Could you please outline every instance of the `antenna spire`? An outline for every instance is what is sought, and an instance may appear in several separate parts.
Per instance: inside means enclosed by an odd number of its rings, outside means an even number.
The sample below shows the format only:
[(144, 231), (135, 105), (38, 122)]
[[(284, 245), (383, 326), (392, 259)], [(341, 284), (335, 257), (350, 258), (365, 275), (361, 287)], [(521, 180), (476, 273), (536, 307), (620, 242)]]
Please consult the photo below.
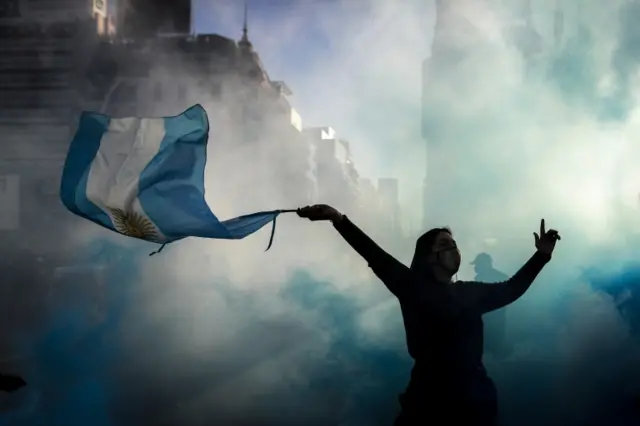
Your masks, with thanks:
[(250, 44), (249, 40), (248, 39), (248, 0), (244, 0), (244, 10), (243, 29), (242, 31), (243, 33), (241, 41), (245, 44)]

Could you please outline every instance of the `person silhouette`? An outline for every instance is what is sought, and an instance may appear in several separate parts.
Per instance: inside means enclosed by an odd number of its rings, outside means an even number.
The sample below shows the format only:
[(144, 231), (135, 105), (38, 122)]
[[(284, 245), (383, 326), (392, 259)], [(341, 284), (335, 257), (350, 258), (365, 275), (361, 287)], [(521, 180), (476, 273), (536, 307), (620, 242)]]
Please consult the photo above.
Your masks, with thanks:
[(393, 425), (399, 426), (447, 423), (478, 426), (491, 426), (496, 424), (498, 416), (497, 391), (482, 362), (483, 346), (483, 330), (482, 315), (508, 305), (522, 296), (549, 260), (560, 236), (556, 230), (546, 230), (544, 219), (540, 222), (540, 233), (534, 233), (536, 252), (512, 278), (499, 284), (453, 281), (461, 262), (461, 256), (451, 232), (448, 228), (435, 228), (428, 231), (417, 240), (413, 260), (409, 268), (385, 251), (344, 215), (332, 207), (321, 204), (298, 209), (297, 214), (312, 221), (331, 221), (334, 227), (350, 246), (366, 260), (374, 273), (399, 301), (403, 318), (408, 351), (414, 362), (408, 387), (400, 397), (401, 410)]
[[(506, 358), (511, 352), (511, 348), (507, 339), (506, 328), (506, 308), (501, 308), (488, 313), (483, 316), (484, 330), (484, 352), (490, 354), (500, 360)], [(474, 267), (476, 273), (475, 280), (479, 282), (489, 283), (499, 283), (507, 280), (509, 276), (493, 268), (493, 258), (487, 253), (479, 253), (471, 263)]]

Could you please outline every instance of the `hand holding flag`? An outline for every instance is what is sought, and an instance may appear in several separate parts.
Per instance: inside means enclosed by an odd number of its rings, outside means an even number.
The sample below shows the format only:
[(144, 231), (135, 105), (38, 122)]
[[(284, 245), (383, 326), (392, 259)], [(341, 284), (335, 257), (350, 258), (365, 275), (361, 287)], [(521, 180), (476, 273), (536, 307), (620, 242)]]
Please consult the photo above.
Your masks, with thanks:
[(308, 219), (312, 221), (318, 221), (329, 220), (333, 222), (337, 222), (341, 220), (343, 216), (339, 211), (332, 207), (328, 205), (324, 204), (316, 204), (318, 205), (308, 206), (301, 208), (296, 211), (299, 217)]

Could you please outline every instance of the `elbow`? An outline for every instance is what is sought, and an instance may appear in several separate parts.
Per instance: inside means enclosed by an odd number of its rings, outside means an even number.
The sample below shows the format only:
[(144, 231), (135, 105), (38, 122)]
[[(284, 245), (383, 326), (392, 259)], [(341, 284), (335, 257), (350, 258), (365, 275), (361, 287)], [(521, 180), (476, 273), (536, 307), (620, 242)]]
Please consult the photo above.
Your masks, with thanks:
[(519, 276), (513, 278), (506, 283), (506, 290), (507, 296), (512, 302), (518, 299), (523, 296), (532, 284), (535, 277), (523, 277)]
[(516, 285), (512, 285), (509, 290), (510, 290), (507, 294), (507, 300), (505, 304), (509, 304), (514, 302), (519, 299), (525, 294), (529, 287), (529, 286)]
[(481, 309), (484, 312), (489, 312), (509, 305), (521, 298), (524, 294), (525, 291), (523, 289), (513, 286), (509, 286), (504, 291), (499, 294), (495, 294), (491, 297), (487, 298), (480, 303)]

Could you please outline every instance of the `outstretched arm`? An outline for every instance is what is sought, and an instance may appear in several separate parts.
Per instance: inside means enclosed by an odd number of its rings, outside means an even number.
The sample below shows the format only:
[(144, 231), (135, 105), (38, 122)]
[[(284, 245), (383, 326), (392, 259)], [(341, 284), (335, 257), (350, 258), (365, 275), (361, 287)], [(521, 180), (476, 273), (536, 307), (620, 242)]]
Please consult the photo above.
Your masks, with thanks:
[(528, 289), (542, 269), (550, 259), (556, 244), (561, 238), (557, 231), (552, 229), (547, 231), (545, 228), (545, 222), (543, 218), (540, 223), (540, 233), (534, 233), (536, 252), (512, 278), (504, 282), (495, 284), (474, 283), (469, 290), (472, 294), (472, 302), (475, 308), (482, 313), (489, 312), (503, 307), (513, 302), (522, 296)]
[(406, 291), (406, 278), (409, 273), (409, 269), (386, 252), (345, 216), (329, 205), (319, 204), (298, 209), (297, 214), (301, 217), (306, 218), (312, 221), (331, 221), (334, 226), (343, 237), (368, 263), (374, 272), (383, 282), (393, 294), (399, 297)]
[(403, 264), (385, 251), (344, 215), (332, 220), (334, 227), (351, 247), (366, 260), (373, 271), (376, 275), (387, 287), (395, 296), (400, 297), (403, 293), (407, 284), (405, 277), (409, 274), (409, 269)]

